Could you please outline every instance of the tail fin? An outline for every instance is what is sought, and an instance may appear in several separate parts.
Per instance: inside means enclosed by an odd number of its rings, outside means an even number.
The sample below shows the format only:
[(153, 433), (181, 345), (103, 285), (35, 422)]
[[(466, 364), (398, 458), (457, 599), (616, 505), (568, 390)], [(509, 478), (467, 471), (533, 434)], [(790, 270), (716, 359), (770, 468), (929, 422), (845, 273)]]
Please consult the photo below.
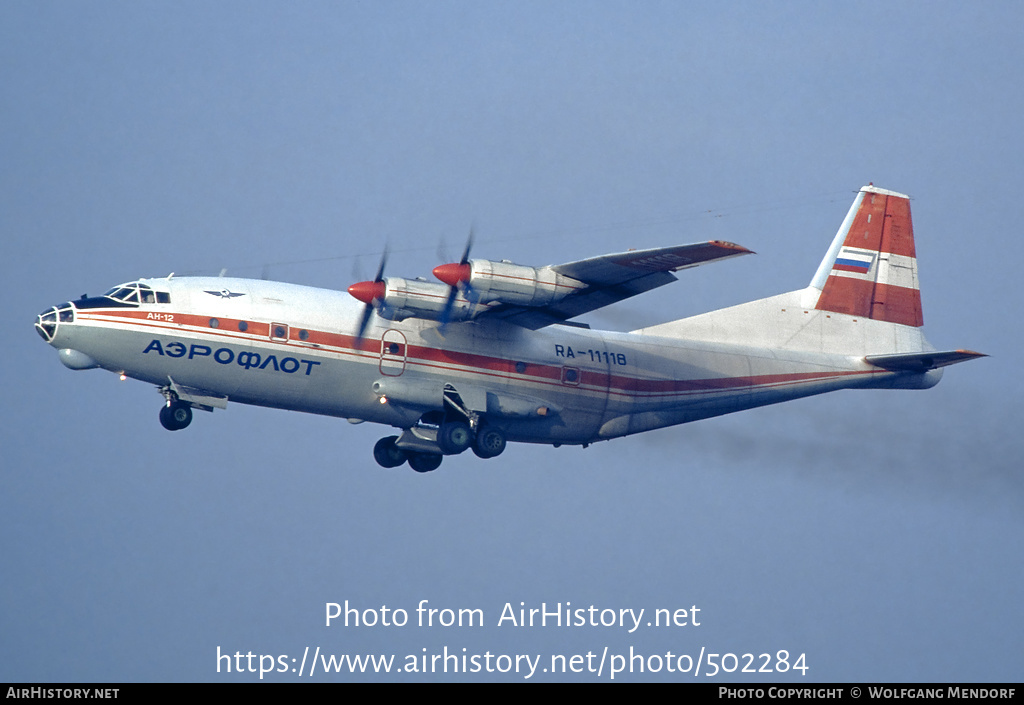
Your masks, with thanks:
[(814, 309), (845, 314), (920, 328), (923, 324), (909, 196), (869, 185), (860, 191), (810, 285), (821, 292)]

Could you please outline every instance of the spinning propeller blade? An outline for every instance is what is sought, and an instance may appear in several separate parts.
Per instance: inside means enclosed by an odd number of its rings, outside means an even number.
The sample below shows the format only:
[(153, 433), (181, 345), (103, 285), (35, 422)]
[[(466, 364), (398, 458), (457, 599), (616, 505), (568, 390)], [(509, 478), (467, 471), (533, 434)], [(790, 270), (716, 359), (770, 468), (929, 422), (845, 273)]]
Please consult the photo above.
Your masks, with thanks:
[(371, 281), (356, 282), (347, 289), (350, 295), (364, 303), (364, 310), (357, 331), (357, 343), (363, 339), (365, 332), (378, 301), (383, 299), (386, 294), (386, 283), (383, 276), (388, 255), (388, 250), (385, 246), (375, 278)]
[(440, 319), (442, 330), (449, 322), (456, 298), (461, 291), (468, 300), (472, 291), (469, 283), (471, 276), (471, 266), (469, 262), (469, 255), (471, 251), (475, 233), (471, 227), (461, 258), (459, 262), (440, 265), (433, 269), (434, 276), (450, 286), (445, 306)]

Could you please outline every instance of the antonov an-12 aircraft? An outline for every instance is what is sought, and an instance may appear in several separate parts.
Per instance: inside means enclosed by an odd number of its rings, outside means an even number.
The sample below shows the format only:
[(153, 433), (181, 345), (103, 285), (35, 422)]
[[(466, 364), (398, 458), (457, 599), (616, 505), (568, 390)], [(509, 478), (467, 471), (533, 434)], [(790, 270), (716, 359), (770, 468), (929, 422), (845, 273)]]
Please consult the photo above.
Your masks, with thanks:
[(841, 389), (925, 389), (937, 384), (945, 366), (982, 356), (969, 350), (936, 350), (925, 339), (908, 196), (868, 185), (860, 190), (810, 284), (803, 289), (626, 333), (591, 330), (574, 317), (673, 282), (675, 271), (751, 253), (745, 247), (718, 241), (610, 254), (554, 266), (536, 267), (470, 258), (468, 243), (460, 262), (440, 265), (432, 271), (440, 282), (384, 276), (384, 258), (374, 280), (352, 284), (347, 293), (260, 280), (219, 277), (172, 277), (137, 280), (45, 310), (36, 318), (35, 329), (71, 370), (99, 368), (156, 385), (165, 400), (158, 417), (165, 428), (176, 431), (190, 425), (194, 410), (223, 409), (232, 402), (308, 412), (389, 425), (400, 431), (377, 442), (372, 455), (382, 467), (408, 464), (419, 473), (436, 469), (444, 457), (472, 449), (481, 459), (500, 455), (509, 441), (581, 445)]

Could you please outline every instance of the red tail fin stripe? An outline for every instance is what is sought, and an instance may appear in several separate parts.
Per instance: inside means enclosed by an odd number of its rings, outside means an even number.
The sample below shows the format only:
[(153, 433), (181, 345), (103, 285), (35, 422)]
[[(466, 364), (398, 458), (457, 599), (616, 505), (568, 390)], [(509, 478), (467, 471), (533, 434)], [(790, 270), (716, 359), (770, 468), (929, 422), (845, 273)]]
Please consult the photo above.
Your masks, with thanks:
[(844, 246), (911, 257), (916, 257), (910, 213), (909, 199), (872, 192), (866, 192), (844, 242)]
[(923, 320), (919, 290), (879, 283), (868, 280), (830, 276), (820, 298), (818, 308), (823, 308), (820, 301), (827, 301), (828, 305), (824, 310), (916, 327), (923, 326)]

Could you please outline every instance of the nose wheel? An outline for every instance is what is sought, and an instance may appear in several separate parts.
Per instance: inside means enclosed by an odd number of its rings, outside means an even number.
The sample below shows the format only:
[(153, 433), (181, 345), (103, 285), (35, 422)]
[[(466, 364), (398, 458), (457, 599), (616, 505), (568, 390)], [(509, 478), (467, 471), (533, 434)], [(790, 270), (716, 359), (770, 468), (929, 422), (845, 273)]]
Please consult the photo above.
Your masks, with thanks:
[(161, 408), (159, 415), (160, 422), (165, 429), (172, 431), (184, 429), (191, 423), (193, 416), (191, 406), (179, 401), (169, 401), (166, 405)]

